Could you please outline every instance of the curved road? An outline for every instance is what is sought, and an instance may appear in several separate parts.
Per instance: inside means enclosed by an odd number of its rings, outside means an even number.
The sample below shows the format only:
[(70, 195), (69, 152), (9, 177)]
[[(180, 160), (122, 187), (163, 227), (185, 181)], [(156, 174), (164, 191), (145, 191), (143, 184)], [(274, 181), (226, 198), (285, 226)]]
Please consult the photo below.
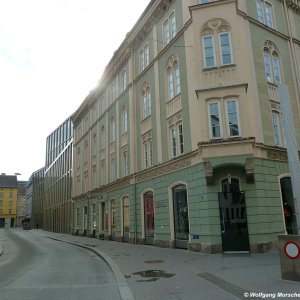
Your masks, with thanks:
[(36, 231), (25, 231), (18, 229), (0, 229), (0, 237), (3, 247), (3, 253), (0, 257), (0, 296), (1, 300), (64, 300), (86, 300), (107, 299), (116, 300), (121, 299), (114, 275), (111, 270), (105, 262), (93, 253), (85, 249), (50, 239), (44, 236), (38, 235)]

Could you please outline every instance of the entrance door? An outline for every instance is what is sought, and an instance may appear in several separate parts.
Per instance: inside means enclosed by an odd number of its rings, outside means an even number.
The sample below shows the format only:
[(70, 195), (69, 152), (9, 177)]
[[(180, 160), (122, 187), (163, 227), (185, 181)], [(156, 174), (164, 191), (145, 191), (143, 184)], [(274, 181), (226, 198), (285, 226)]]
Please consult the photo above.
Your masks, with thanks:
[(174, 223), (175, 243), (175, 247), (179, 248), (188, 249), (189, 233), (189, 218), (188, 213), (187, 194), (185, 185), (181, 185), (176, 187), (173, 189), (173, 196), (174, 218)]
[(130, 241), (129, 240), (130, 222), (130, 214), (129, 199), (130, 198), (127, 197), (123, 198), (123, 240), (126, 242)]
[(145, 243), (148, 244), (154, 244), (154, 233), (155, 229), (154, 224), (154, 209), (153, 194), (152, 192), (148, 192), (144, 194), (144, 219), (145, 225), (144, 223), (145, 233)]
[(223, 191), (219, 193), (219, 197), (220, 219), (222, 239), (222, 244), (223, 252), (250, 252), (247, 222), (246, 206), (245, 201), (245, 195), (243, 191), (239, 191), (239, 181), (233, 178), (231, 184), (228, 183), (228, 179), (222, 182), (222, 189)]

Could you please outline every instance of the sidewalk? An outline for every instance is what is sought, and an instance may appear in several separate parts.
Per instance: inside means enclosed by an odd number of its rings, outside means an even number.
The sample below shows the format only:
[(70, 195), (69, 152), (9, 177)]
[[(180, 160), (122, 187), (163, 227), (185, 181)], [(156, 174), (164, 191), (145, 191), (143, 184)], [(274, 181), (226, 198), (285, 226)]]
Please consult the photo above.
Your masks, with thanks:
[[(83, 237), (60, 234), (38, 230), (32, 230), (32, 234), (37, 234), (86, 247), (95, 252), (111, 266), (117, 278), (121, 294), (123, 288), (123, 299), (130, 299), (130, 292), (126, 291), (127, 282), (136, 300), (145, 299), (154, 300), (158, 299), (163, 300), (170, 299), (207, 300), (214, 299), (227, 300), (252, 298), (259, 299), (291, 299), (287, 296), (279, 297), (277, 293), (300, 293), (300, 282), (285, 281), (281, 279), (279, 257), (278, 253), (226, 256), (219, 254), (209, 255), (177, 249), (168, 249), (151, 246), (122, 243), (111, 241), (106, 241)], [(246, 294), (250, 292), (256, 294)]]

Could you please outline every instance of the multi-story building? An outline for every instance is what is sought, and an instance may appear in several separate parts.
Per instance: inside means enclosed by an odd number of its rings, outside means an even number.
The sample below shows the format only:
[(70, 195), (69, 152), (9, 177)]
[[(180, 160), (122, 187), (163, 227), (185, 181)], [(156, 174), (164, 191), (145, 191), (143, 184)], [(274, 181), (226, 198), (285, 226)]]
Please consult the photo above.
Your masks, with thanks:
[(17, 210), (17, 214), (16, 225), (17, 227), (21, 227), (25, 218), (26, 210), (26, 189), (27, 181), (18, 181), (18, 191)]
[(33, 180), (33, 175), (31, 175), (26, 185), (26, 198), (25, 211), (25, 215), (24, 224), (28, 225), (31, 224), (31, 220), (32, 204), (32, 195), (33, 183), (32, 178)]
[(71, 118), (71, 116), (47, 137), (46, 150), (45, 179), (45, 191), (44, 214), (44, 229), (50, 231), (65, 233), (71, 233), (71, 226), (72, 204), (71, 194), (72, 178), (72, 161), (73, 139), (73, 128)]
[(15, 227), (16, 225), (17, 204), (18, 196), (18, 190), (17, 175), (6, 175), (5, 173), (1, 173), (0, 178), (0, 227), (5, 228)]
[(30, 198), (30, 191), (28, 191), (29, 198), (29, 202), (31, 200), (31, 214), (30, 223), (32, 227), (37, 228), (43, 228), (43, 222), (44, 224), (43, 218), (44, 218), (43, 214), (44, 198), (45, 198), (44, 191), (44, 174), (45, 168), (43, 167), (33, 172), (30, 178), (31, 183), (30, 183), (28, 187), (31, 191), (31, 199)]
[(201, 1), (195, 0), (152, 0), (142, 15), (113, 56), (96, 88), (90, 92), (73, 117), (74, 128), (73, 185), (74, 216), (73, 233), (99, 236), (116, 240), (150, 244), (166, 247), (177, 247), (212, 253), (224, 251), (269, 251), (277, 247), (277, 235), (284, 232), (295, 233), (297, 229), (294, 216), (295, 208), (287, 159), (287, 152), (281, 123), (282, 115), (278, 89), (280, 82), (288, 87), (296, 133), (298, 150), (300, 143), (299, 99), (300, 31), (299, 23), (300, 0), (238, 0)]

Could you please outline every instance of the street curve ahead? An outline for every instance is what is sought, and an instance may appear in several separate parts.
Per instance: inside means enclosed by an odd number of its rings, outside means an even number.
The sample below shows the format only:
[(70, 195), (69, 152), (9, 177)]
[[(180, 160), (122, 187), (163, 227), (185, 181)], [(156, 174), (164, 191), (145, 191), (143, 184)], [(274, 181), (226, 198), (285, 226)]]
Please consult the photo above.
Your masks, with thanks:
[(3, 253), (0, 257), (0, 300), (7, 300), (94, 300), (121, 299), (115, 278), (111, 270), (108, 265), (91, 251), (65, 243), (59, 242), (37, 234), (35, 230), (24, 231), (19, 229), (0, 229), (0, 241), (3, 247)]

